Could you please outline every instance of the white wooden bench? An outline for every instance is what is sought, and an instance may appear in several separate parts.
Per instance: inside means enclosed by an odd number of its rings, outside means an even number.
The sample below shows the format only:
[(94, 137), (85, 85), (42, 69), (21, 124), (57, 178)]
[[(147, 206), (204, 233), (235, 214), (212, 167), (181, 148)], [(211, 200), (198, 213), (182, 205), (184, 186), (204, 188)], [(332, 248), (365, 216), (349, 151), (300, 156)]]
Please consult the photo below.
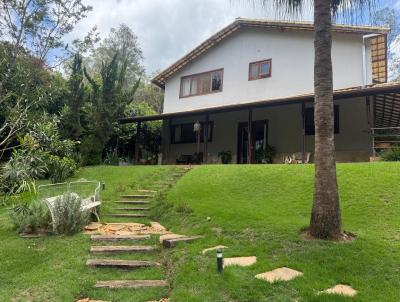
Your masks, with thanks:
[(65, 193), (69, 193), (77, 198), (81, 198), (81, 211), (90, 211), (96, 218), (99, 223), (100, 221), (99, 215), (98, 211), (101, 204), (100, 197), (100, 190), (101, 186), (100, 182), (96, 181), (77, 181), (75, 182), (65, 183), (45, 185), (38, 186), (38, 193), (39, 199), (43, 201), (49, 209), (52, 220), (53, 226), (54, 228), (57, 217), (56, 218), (55, 208), (57, 199), (62, 198)]

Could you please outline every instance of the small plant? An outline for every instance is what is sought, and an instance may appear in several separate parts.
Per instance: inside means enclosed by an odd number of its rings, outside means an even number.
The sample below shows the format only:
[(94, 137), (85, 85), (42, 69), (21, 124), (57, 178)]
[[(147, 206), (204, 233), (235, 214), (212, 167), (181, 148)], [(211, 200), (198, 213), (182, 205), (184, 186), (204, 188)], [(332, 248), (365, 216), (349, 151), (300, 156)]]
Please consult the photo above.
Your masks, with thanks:
[(76, 194), (72, 193), (66, 193), (61, 197), (57, 198), (55, 202), (54, 213), (54, 232), (57, 234), (64, 234), (71, 235), (75, 233), (79, 232), (83, 230), (84, 226), (88, 224), (90, 219), (90, 213), (87, 211), (81, 211), (81, 200)]
[(381, 157), (383, 161), (400, 161), (400, 147), (393, 147), (389, 149), (388, 149), (382, 153)]
[(273, 159), (276, 154), (276, 149), (273, 147), (267, 144), (265, 150), (264, 148), (260, 148), (255, 151), (255, 159), (257, 163), (262, 163), (271, 164), (273, 163)]
[(187, 203), (181, 203), (177, 205), (175, 211), (176, 209), (176, 212), (184, 214), (191, 214), (193, 211), (189, 206)]
[(72, 159), (66, 157), (60, 158), (61, 157), (51, 155), (49, 159), (49, 169), (50, 179), (52, 183), (59, 183), (63, 182), (68, 178), (74, 175), (77, 169), (77, 165), (75, 161)]
[(116, 147), (115, 149), (113, 149), (109, 148), (106, 153), (105, 157), (104, 162), (106, 165), (116, 165), (116, 167), (119, 163), (119, 159)]
[(231, 151), (221, 151), (218, 153), (218, 157), (221, 158), (221, 162), (224, 164), (229, 164), (232, 160), (232, 155)]
[(41, 230), (45, 230), (49, 227), (50, 219), (49, 213), (47, 208), (44, 204), (36, 200), (28, 204), (19, 204), (15, 205), (11, 208), (10, 215), (11, 220), (17, 230), (18, 233), (35, 233)]

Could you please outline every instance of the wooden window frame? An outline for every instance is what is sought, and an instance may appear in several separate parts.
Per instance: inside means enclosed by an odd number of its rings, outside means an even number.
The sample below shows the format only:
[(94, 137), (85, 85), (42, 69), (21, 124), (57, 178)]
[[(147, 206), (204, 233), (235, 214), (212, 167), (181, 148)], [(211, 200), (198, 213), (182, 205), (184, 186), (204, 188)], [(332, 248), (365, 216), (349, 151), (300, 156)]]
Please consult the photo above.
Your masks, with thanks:
[[(177, 127), (181, 127), (184, 125), (191, 125), (192, 129), (194, 126), (194, 122), (192, 123), (186, 123), (174, 124), (170, 126), (170, 140), (171, 144), (196, 144), (197, 142), (198, 141), (191, 142), (193, 141), (184, 141), (176, 142), (175, 139), (175, 128)], [(210, 128), (209, 131), (209, 137), (208, 142), (212, 142), (213, 134), (214, 123), (213, 121), (209, 121)], [(200, 122), (201, 126), (200, 142), (203, 143), (204, 141), (204, 128), (205, 122)], [(181, 133), (181, 138), (182, 136), (182, 131)]]
[[(249, 63), (248, 76), (248, 81), (252, 81), (262, 79), (271, 77), (272, 73), (272, 59), (266, 59), (264, 60), (263, 60), (252, 62)], [(264, 63), (269, 63), (270, 66), (269, 73), (265, 75), (260, 75), (260, 65)], [(251, 75), (251, 68), (253, 64), (257, 64), (258, 68), (258, 74), (256, 78), (252, 78)]]
[[(334, 134), (340, 134), (340, 109), (339, 105), (334, 105)], [(304, 132), (306, 136), (314, 136), (315, 134), (315, 129), (314, 118), (313, 121), (313, 128), (312, 126), (313, 131), (310, 131), (310, 129), (308, 129), (306, 123), (304, 126)], [(314, 111), (314, 107), (308, 107), (306, 108), (305, 109), (304, 118), (306, 119), (307, 112)]]
[[(218, 69), (212, 70), (194, 74), (189, 75), (181, 77), (180, 82), (180, 87), (179, 98), (187, 98), (196, 96), (212, 94), (217, 93), (219, 93), (223, 91), (224, 77), (224, 68), (220, 68)], [(207, 74), (210, 74), (210, 78), (212, 73), (214, 73), (215, 72), (220, 72), (221, 74), (221, 86), (220, 90), (212, 91), (212, 79), (211, 77), (210, 86), (210, 92), (204, 93), (191, 94), (184, 96), (183, 93), (183, 85), (182, 85), (184, 80), (197, 77), (200, 77)], [(190, 89), (191, 91), (191, 86)]]

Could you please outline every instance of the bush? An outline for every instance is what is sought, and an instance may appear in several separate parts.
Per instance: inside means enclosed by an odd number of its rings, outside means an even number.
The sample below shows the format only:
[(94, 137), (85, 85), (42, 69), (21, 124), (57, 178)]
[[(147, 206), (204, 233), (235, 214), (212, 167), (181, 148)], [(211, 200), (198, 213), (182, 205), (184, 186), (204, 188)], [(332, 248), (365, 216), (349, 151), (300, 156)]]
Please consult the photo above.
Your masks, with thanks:
[(68, 178), (74, 175), (78, 167), (77, 166), (76, 162), (72, 159), (66, 157), (60, 158), (61, 157), (51, 155), (49, 158), (49, 169), (50, 179), (52, 183), (59, 183), (63, 182)]
[(38, 201), (34, 201), (29, 204), (24, 204), (14, 205), (11, 209), (10, 216), (12, 222), (17, 230), (18, 233), (35, 233), (39, 230), (47, 230), (50, 223), (50, 217), (49, 212), (46, 206), (42, 203)]
[(224, 164), (228, 164), (230, 163), (232, 159), (232, 155), (231, 151), (222, 151), (218, 153), (218, 157), (222, 158), (221, 159), (221, 162)]
[(81, 212), (81, 200), (76, 194), (72, 193), (66, 193), (61, 197), (57, 198), (55, 202), (54, 219), (54, 230), (56, 234), (64, 234), (71, 235), (78, 232), (82, 231), (85, 226), (89, 223), (90, 217), (90, 213), (87, 211)]
[(389, 149), (388, 149), (382, 153), (381, 157), (383, 161), (400, 161), (400, 147), (393, 147)]

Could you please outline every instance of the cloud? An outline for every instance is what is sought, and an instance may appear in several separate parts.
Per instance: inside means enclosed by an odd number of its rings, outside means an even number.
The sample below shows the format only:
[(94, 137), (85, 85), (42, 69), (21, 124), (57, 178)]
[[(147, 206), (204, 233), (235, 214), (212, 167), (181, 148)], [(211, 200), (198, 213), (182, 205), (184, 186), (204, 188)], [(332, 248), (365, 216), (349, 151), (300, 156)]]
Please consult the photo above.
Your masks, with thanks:
[[(71, 39), (83, 37), (94, 24), (98, 26), (102, 38), (106, 37), (111, 27), (117, 27), (120, 23), (124, 23), (131, 27), (137, 36), (145, 57), (143, 63), (148, 74), (163, 69), (178, 59), (221, 28), (230, 23), (237, 17), (278, 19), (272, 8), (264, 9), (247, 5), (248, 1), (234, 0), (109, 0), (105, 1), (93, 0), (84, 0), (85, 4), (93, 6), (93, 10), (88, 17), (79, 23), (69, 38)], [(307, 11), (303, 19), (310, 19), (311, 14)]]

